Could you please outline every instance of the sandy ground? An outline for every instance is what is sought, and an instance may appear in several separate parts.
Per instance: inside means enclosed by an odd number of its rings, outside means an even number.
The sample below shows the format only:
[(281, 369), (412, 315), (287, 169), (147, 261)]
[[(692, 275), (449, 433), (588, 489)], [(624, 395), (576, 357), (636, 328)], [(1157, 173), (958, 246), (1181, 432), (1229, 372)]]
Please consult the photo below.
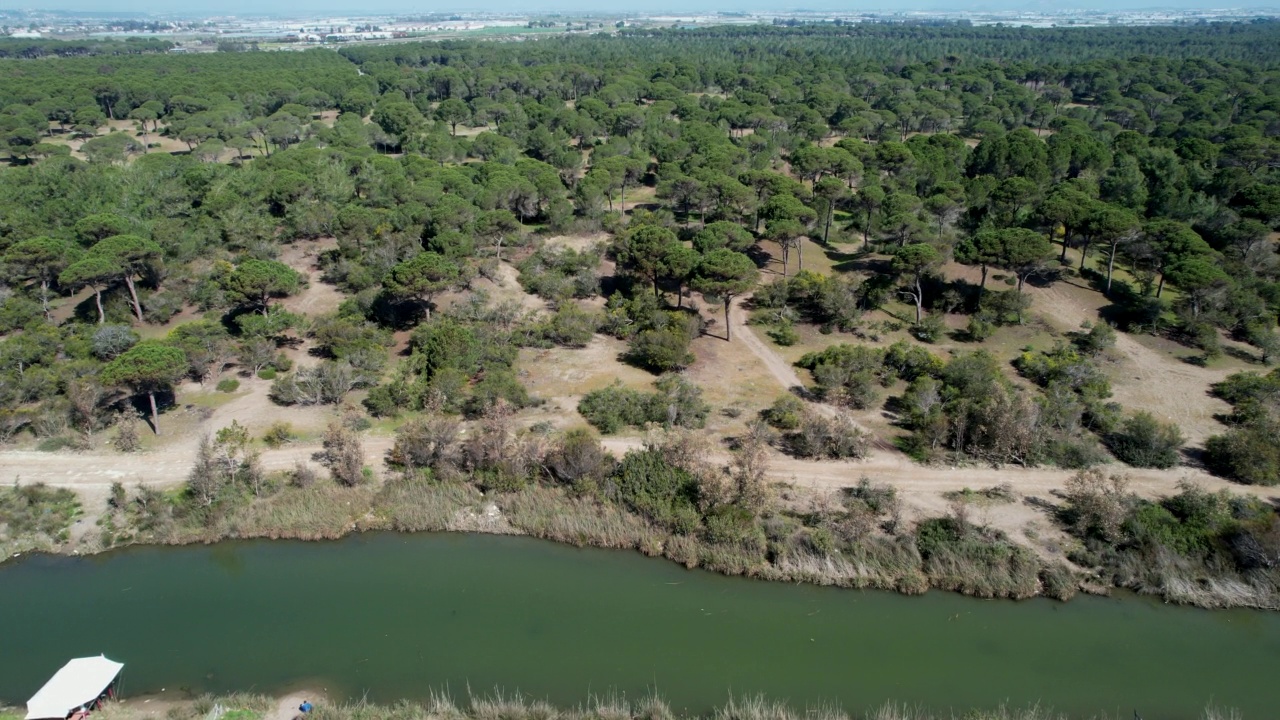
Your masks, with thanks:
[(293, 720), (307, 717), (302, 713), (298, 709), (303, 702), (308, 701), (315, 705), (324, 698), (323, 693), (312, 690), (302, 690), (289, 693), (279, 699), (275, 711), (265, 716), (263, 720)]
[[(777, 482), (829, 494), (855, 484), (863, 477), (895, 486), (904, 497), (909, 518), (941, 514), (950, 506), (943, 493), (1010, 483), (1023, 502), (988, 505), (975, 509), (975, 519), (1040, 543), (1059, 544), (1041, 505), (1058, 503), (1057, 494), (1073, 472), (1055, 469), (921, 466), (896, 450), (881, 445), (862, 461), (804, 461), (773, 452), (770, 475)], [(78, 489), (89, 502), (103, 502), (112, 482), (172, 486), (184, 481), (194, 458), (198, 435), (190, 432), (150, 452), (132, 454), (98, 451), (72, 454), (29, 451), (0, 452), (0, 482), (42, 483)], [(521, 365), (540, 369), (530, 380), (530, 391), (549, 400), (543, 412), (559, 426), (571, 424), (580, 394), (612, 382), (620, 365), (616, 358), (625, 345), (615, 340), (597, 337), (585, 351), (557, 350), (523, 351)], [(243, 393), (217, 408), (201, 426), (207, 429), (222, 427), (234, 419), (256, 431), (277, 420), (295, 422), (295, 428), (315, 430), (322, 426), (330, 413), (274, 406), (266, 397), (266, 382), (251, 380)], [(1280, 488), (1242, 488), (1187, 466), (1166, 471), (1114, 468), (1130, 477), (1132, 490), (1145, 498), (1173, 494), (1181, 480), (1191, 480), (1211, 490), (1228, 489), (1280, 500)], [(746, 312), (734, 312), (733, 342), (710, 338), (733, 351), (749, 354), (765, 368), (775, 384), (760, 396), (765, 405), (780, 391), (802, 384), (795, 370), (746, 326)], [(311, 462), (311, 455), (321, 449), (315, 440), (263, 451), (262, 462), (267, 470), (287, 470), (299, 462)], [(370, 434), (365, 439), (367, 461), (377, 468), (394, 441), (389, 435)], [(642, 445), (638, 436), (605, 439), (606, 448), (618, 455)], [(1169, 364), (1163, 357), (1153, 358), (1136, 342), (1129, 351), (1140, 360)], [(626, 384), (641, 387), (653, 377), (632, 368)], [(712, 460), (726, 462), (728, 452), (717, 452)]]
[(336, 238), (321, 238), (313, 241), (299, 241), (283, 247), (279, 259), (307, 277), (307, 285), (303, 290), (292, 296), (283, 299), (279, 302), (289, 311), (314, 316), (336, 311), (346, 296), (335, 286), (321, 281), (322, 272), (317, 263), (320, 254), (337, 247)]
[[(1178, 423), (1191, 445), (1201, 446), (1209, 436), (1223, 432), (1225, 427), (1213, 417), (1217, 414), (1228, 414), (1231, 410), (1230, 405), (1210, 394), (1211, 386), (1225, 379), (1227, 375), (1244, 368), (1220, 367), (1204, 368), (1184, 362), (1168, 353), (1153, 349), (1125, 333), (1118, 333), (1115, 349), (1122, 359), (1120, 365), (1112, 373), (1113, 399), (1127, 409), (1144, 409), (1165, 420)], [(1084, 321), (1098, 322), (1098, 307), (1107, 304), (1101, 294), (1060, 281), (1049, 288), (1028, 288), (1034, 299), (1033, 311), (1042, 314), (1061, 331), (1078, 330)]]
[[(281, 408), (267, 398), (269, 382), (247, 378), (238, 392), (226, 397), (194, 384), (180, 387), (178, 397), (187, 403), (161, 417), (168, 436), (146, 442), (152, 449), (132, 455), (105, 449), (77, 453), (0, 450), (0, 482), (37, 483), (75, 488), (84, 496), (91, 511), (106, 498), (111, 483), (175, 486), (186, 480), (200, 436), (237, 420), (257, 436), (274, 421), (290, 422), (301, 439), (280, 449), (263, 451), (262, 462), (267, 470), (287, 470), (320, 450), (318, 435), (336, 409)], [(772, 453), (770, 475), (782, 487), (806, 488), (814, 497), (829, 496), (865, 477), (895, 486), (905, 501), (908, 520), (948, 512), (947, 492), (1011, 484), (1019, 502), (976, 504), (971, 510), (976, 521), (1003, 529), (1049, 555), (1057, 555), (1069, 540), (1052, 524), (1043, 507), (1059, 503), (1060, 490), (1073, 471), (971, 465), (960, 467), (918, 465), (891, 445), (878, 410), (853, 415), (879, 438), (868, 458), (860, 461), (811, 461)], [(715, 438), (731, 437), (777, 396), (805, 384), (788, 358), (797, 348), (778, 349), (754, 332), (741, 298), (732, 306), (732, 341), (723, 340), (723, 309), (695, 296), (711, 324), (708, 335), (695, 341), (693, 350), (698, 360), (687, 372), (715, 408), (737, 408), (736, 415), (716, 413), (708, 421), (708, 433)], [(1223, 429), (1213, 416), (1230, 408), (1209, 394), (1209, 386), (1247, 365), (1231, 358), (1208, 369), (1182, 362), (1175, 347), (1163, 347), (1160, 340), (1119, 335), (1110, 372), (1116, 399), (1128, 408), (1142, 408), (1178, 422), (1193, 445)], [(518, 365), (522, 381), (545, 404), (520, 416), (526, 426), (545, 421), (560, 429), (585, 424), (575, 410), (582, 394), (618, 381), (630, 387), (650, 389), (655, 376), (620, 362), (626, 343), (599, 335), (584, 349), (522, 349)], [(1034, 298), (1033, 313), (1058, 332), (1078, 329), (1083, 321), (1095, 321), (1106, 299), (1089, 289), (1065, 281), (1048, 288), (1027, 288)], [(326, 239), (286, 246), (281, 259), (309, 276), (308, 288), (284, 301), (288, 309), (313, 315), (333, 311), (343, 298), (336, 289), (320, 281), (315, 257), (335, 243)], [(1145, 498), (1176, 493), (1178, 483), (1187, 479), (1211, 490), (1230, 489), (1280, 501), (1280, 489), (1239, 487), (1190, 466), (1164, 471), (1115, 467), (1110, 470), (1130, 476), (1132, 490)], [(542, 310), (546, 304), (520, 290), (514, 268), (503, 262), (497, 281), (480, 281), (496, 300), (516, 300), (528, 311)], [(367, 462), (377, 470), (394, 440), (388, 433), (370, 432), (365, 439)], [(643, 445), (639, 431), (602, 441), (617, 456)], [(597, 236), (565, 236), (547, 242), (584, 248), (603, 239)], [(975, 269), (951, 265), (947, 275), (966, 276)], [(807, 253), (816, 267), (828, 260), (820, 251)], [(728, 450), (718, 450), (710, 460), (728, 462)], [(834, 407), (813, 404), (817, 412), (834, 413)], [(303, 359), (304, 347), (293, 352)]]

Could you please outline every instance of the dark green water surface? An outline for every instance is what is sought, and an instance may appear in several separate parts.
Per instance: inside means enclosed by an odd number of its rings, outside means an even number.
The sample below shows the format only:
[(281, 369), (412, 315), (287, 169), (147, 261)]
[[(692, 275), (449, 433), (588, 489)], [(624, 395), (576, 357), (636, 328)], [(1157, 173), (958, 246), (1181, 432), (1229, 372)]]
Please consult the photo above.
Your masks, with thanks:
[(571, 706), (599, 694), (643, 695), (654, 688), (677, 708), (700, 713), (734, 695), (761, 693), (801, 708), (826, 702), (858, 711), (891, 699), (941, 709), (1039, 702), (1060, 711), (1160, 718), (1192, 718), (1208, 702), (1240, 708), (1248, 719), (1280, 716), (1280, 613), (1193, 610), (1132, 597), (1018, 602), (977, 600), (939, 591), (916, 597), (726, 578), (627, 552), (577, 549), (524, 538), (473, 535), (368, 534), (332, 543), (238, 542), (179, 548), (137, 548), (89, 558), (34, 556), (0, 566), (0, 702), (23, 703), (68, 657), (102, 653), (126, 663), (123, 691), (128, 695), (178, 689), (279, 691), (301, 686), (327, 688), (331, 697), (367, 695), (382, 702), (446, 687), (456, 696), (502, 689)]

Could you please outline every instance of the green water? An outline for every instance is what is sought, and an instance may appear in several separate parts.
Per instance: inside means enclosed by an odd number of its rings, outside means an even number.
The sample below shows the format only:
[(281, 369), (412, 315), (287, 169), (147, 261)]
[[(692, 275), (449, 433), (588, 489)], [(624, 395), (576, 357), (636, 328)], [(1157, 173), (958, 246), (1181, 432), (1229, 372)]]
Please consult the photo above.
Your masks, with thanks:
[(421, 697), (431, 688), (449, 687), (455, 695), (504, 689), (569, 705), (610, 691), (633, 696), (655, 689), (678, 708), (701, 712), (735, 694), (760, 693), (802, 707), (828, 701), (856, 711), (893, 699), (943, 709), (1040, 702), (1061, 711), (1161, 718), (1192, 718), (1208, 701), (1238, 707), (1250, 718), (1271, 718), (1280, 699), (1273, 673), (1280, 656), (1280, 613), (1241, 611), (1204, 612), (1135, 598), (1012, 602), (975, 600), (940, 591), (917, 597), (725, 578), (626, 552), (575, 549), (530, 539), (491, 536), (372, 534), (332, 543), (244, 542), (181, 548), (140, 548), (89, 558), (36, 556), (0, 566), (0, 702), (21, 703), (68, 657), (101, 653), (126, 663), (123, 692), (134, 695), (168, 689), (277, 691), (301, 686), (327, 688), (331, 696)]

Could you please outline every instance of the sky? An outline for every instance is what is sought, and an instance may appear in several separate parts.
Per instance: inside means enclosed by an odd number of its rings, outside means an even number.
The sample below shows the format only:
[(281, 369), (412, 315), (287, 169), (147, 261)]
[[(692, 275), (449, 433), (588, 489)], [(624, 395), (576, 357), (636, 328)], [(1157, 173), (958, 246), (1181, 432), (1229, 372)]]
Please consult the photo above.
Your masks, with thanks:
[(412, 0), (0, 0), (0, 9), (72, 10), (76, 11), (202, 14), (271, 14), (291, 16), (326, 14), (403, 14), (452, 11), (529, 13), (538, 11), (667, 12), (682, 14), (701, 11), (781, 11), (801, 9), (854, 12), (870, 11), (937, 10), (957, 11), (1102, 9), (1125, 10), (1150, 8), (1189, 9), (1259, 7), (1280, 5), (1280, 0), (969, 0), (959, 2), (940, 0), (865, 0), (857, 3), (844, 0), (628, 0), (616, 3), (603, 3), (598, 0), (438, 0), (425, 2)]

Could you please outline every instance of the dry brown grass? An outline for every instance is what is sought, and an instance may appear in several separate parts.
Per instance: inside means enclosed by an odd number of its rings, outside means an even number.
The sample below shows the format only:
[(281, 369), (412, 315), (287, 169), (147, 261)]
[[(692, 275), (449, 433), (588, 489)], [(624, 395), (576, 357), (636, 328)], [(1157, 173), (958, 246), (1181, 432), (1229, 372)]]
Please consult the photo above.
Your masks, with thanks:
[[(362, 700), (340, 704), (318, 699), (310, 716), (315, 720), (1068, 720), (1069, 716), (1038, 705), (1012, 707), (1002, 704), (987, 710), (935, 710), (899, 703), (889, 703), (860, 712), (849, 712), (834, 704), (823, 704), (801, 708), (757, 694), (731, 697), (725, 704), (704, 715), (678, 714), (662, 697), (654, 695), (631, 699), (614, 694), (592, 696), (576, 707), (556, 707), (541, 699), (499, 692), (492, 695), (470, 695), (457, 699), (446, 691), (431, 691), (424, 702), (403, 700), (389, 705), (378, 705)], [(255, 695), (237, 694), (226, 696), (203, 696), (192, 701), (163, 703), (169, 720), (191, 720), (208, 715), (216, 705), (230, 711), (247, 711), (249, 717), (268, 718), (276, 703), (270, 698)], [(157, 716), (138, 704), (116, 703), (101, 712), (106, 720), (137, 720)], [(1200, 711), (1198, 720), (1244, 720), (1237, 710), (1211, 706)], [(1109, 716), (1101, 715), (1092, 720), (1103, 720)]]

